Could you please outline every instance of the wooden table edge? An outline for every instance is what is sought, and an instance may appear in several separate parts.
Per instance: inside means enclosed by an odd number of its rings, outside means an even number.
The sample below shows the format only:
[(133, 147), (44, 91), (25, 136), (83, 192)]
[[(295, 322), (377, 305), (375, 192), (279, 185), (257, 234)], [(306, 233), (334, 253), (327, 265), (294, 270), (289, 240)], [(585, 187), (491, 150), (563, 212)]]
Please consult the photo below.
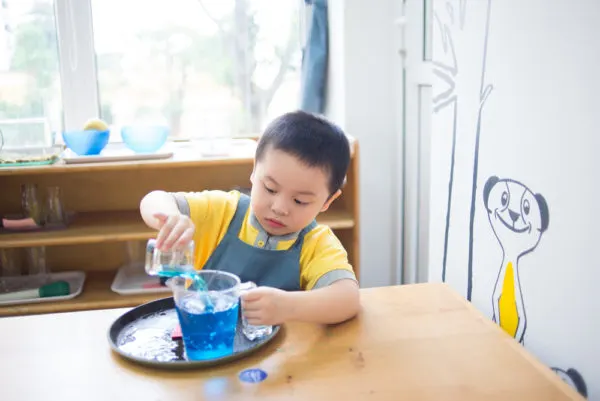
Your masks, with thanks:
[(435, 283), (444, 288), (456, 298), (465, 303), (467, 308), (473, 314), (498, 333), (498, 335), (503, 337), (506, 343), (517, 352), (538, 371), (540, 372), (559, 388), (564, 394), (572, 399), (577, 400), (585, 401), (586, 399), (574, 389), (566, 383), (546, 365), (543, 363), (534, 355), (512, 337), (502, 330), (499, 325), (495, 323), (486, 316), (469, 301), (447, 283)]

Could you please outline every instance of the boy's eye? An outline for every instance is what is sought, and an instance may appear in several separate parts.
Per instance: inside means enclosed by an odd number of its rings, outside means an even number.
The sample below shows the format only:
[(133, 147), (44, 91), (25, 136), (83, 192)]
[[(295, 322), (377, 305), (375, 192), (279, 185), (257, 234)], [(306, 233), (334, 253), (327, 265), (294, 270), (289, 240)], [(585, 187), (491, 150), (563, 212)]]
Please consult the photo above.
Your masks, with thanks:
[(275, 190), (271, 189), (265, 185), (264, 187), (266, 190), (268, 192), (272, 194), (276, 193), (275, 192)]
[(309, 203), (307, 202), (303, 202), (299, 200), (295, 199), (295, 203), (299, 205), (306, 205)]

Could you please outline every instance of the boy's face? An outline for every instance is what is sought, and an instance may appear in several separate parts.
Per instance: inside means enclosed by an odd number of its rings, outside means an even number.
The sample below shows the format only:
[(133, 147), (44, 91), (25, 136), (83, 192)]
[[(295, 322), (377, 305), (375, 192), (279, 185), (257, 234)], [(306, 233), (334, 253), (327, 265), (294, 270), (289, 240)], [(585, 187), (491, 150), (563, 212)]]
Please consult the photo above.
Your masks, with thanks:
[(262, 160), (256, 162), (251, 178), (252, 185), (251, 196), (252, 209), (262, 227), (271, 235), (283, 235), (302, 230), (321, 212), (326, 211), (332, 201), (342, 193), (338, 190), (334, 195), (330, 197), (328, 186), (329, 182), (329, 175), (320, 168), (307, 166), (294, 156), (282, 151), (274, 149), (267, 149), (263, 155)]

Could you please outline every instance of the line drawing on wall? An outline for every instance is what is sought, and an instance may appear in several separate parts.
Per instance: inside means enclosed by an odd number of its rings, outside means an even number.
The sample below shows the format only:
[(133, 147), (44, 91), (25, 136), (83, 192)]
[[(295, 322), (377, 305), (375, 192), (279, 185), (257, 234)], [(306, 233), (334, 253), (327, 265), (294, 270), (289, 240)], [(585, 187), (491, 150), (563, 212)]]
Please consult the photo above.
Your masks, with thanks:
[[(456, 92), (456, 83), (460, 65), (460, 61), (457, 57), (452, 32), (449, 25), (442, 22), (439, 14), (434, 11), (434, 20), (441, 33), (441, 39), (444, 53), (450, 56), (450, 62), (433, 61), (433, 73), (442, 80), (448, 88), (441, 93), (433, 97), (433, 108), (436, 112), (453, 105), (453, 120), (452, 143), (446, 215), (442, 269), (442, 281), (446, 283), (448, 248), (450, 229), (450, 217), (452, 213), (452, 199), (454, 187), (456, 146), (458, 121), (458, 112), (461, 102)], [(479, 152), (479, 141), (481, 130), (481, 122), (483, 107), (494, 87), (490, 84), (486, 84), (485, 79), (491, 8), (491, 0), (487, 0), (486, 19), (484, 30), (483, 53), (480, 85), (479, 90), (479, 103), (475, 136), (475, 144), (473, 164), (469, 219), (468, 266), (466, 289), (466, 298), (471, 301), (472, 292), (473, 262), (473, 231), (475, 214)], [(467, 0), (458, 0), (458, 18), (461, 31), (466, 23)], [(450, 18), (450, 25), (454, 25), (454, 8), (451, 2), (446, 2), (446, 10)]]
[(523, 345), (527, 322), (523, 293), (519, 278), (519, 261), (525, 255), (532, 252), (536, 248), (549, 225), (549, 210), (545, 198), (540, 194), (535, 193), (522, 183), (512, 179), (500, 179), (494, 175), (487, 179), (483, 192), (483, 200), (491, 227), (501, 247), (503, 259), (496, 280), (492, 297), (493, 321), (499, 324), (504, 330)]
[(572, 368), (565, 370), (555, 367), (550, 368), (566, 383), (568, 384), (580, 393), (584, 397), (588, 398), (588, 393), (587, 386), (583, 377), (576, 369)]
[(469, 227), (469, 244), (468, 267), (468, 276), (467, 299), (471, 301), (472, 289), (473, 265), (473, 247), (474, 225), (476, 202), (477, 181), (478, 177), (479, 150), (481, 127), (482, 113), (484, 105), (494, 87), (485, 83), (486, 68), (491, 10), (491, 0), (488, 0), (487, 14), (486, 16), (485, 31), (484, 50), (482, 70), (480, 85), (480, 100), (477, 123), (474, 155), (473, 168), (473, 177), (471, 193), (471, 205)]
[[(452, 141), (449, 184), (446, 217), (442, 274), (442, 282), (446, 281), (447, 252), (449, 233), (454, 172), (456, 144), (456, 128), (458, 108), (457, 96), (455, 92), (455, 81), (458, 68), (452, 34), (447, 26), (442, 23), (437, 13), (433, 13), (436, 22), (440, 27), (442, 34), (442, 40), (443, 48), (445, 53), (450, 53), (452, 64), (447, 64), (436, 61), (432, 61), (433, 67), (433, 73), (442, 79), (442, 81), (448, 85), (448, 88), (440, 94), (433, 97), (433, 111), (437, 112), (442, 109), (449, 106), (453, 106), (453, 118)], [(453, 13), (449, 10), (452, 20)]]
[[(491, 66), (497, 65), (493, 58), (498, 38), (491, 25), (491, 0), (472, 1), (466, 0), (435, 0), (432, 39), (435, 43), (432, 63), (434, 80), (433, 112), (439, 127), (436, 131), (440, 139), (438, 146), (445, 167), (441, 177), (444, 193), (439, 193), (440, 202), (447, 201), (446, 210), (440, 210), (439, 220), (445, 221), (444, 231), (439, 233), (439, 243), (444, 245), (441, 257), (441, 280), (450, 284), (470, 301), (486, 303), (492, 301), (493, 320), (523, 346), (527, 340), (527, 288), (521, 288), (519, 277), (519, 263), (522, 257), (535, 250), (549, 225), (549, 208), (543, 196), (535, 193), (522, 183), (511, 178), (479, 177), (479, 139), (483, 140), (482, 158), (485, 158), (485, 146), (487, 135), (496, 135), (495, 129), (487, 124), (493, 116), (487, 115), (490, 96), (495, 89), (492, 83), (494, 71), (490, 68), (487, 75), (488, 49)], [(503, 259), (489, 270), (479, 272), (478, 258), (479, 247), (475, 237), (475, 219), (483, 224), (484, 211), (502, 250)], [(548, 365), (561, 379), (586, 398), (589, 390), (582, 374), (576, 368), (560, 363), (564, 368)], [(473, 273), (481, 273), (481, 284), (488, 278), (495, 282), (493, 290), (477, 291), (480, 276)], [(498, 8), (509, 7), (496, 2)], [(530, 326), (530, 339), (535, 333)], [(504, 191), (506, 205), (502, 204)]]

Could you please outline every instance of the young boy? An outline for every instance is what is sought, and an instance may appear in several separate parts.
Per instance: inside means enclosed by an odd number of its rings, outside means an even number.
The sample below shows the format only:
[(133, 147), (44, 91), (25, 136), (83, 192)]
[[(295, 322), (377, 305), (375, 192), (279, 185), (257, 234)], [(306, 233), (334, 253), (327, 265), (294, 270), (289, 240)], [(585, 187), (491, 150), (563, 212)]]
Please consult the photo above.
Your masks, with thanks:
[(350, 148), (347, 138), (341, 130), (323, 118), (299, 111), (285, 114), (275, 120), (268, 126), (258, 142), (253, 171), (250, 178), (252, 185), (250, 197), (235, 191), (205, 191), (197, 193), (168, 193), (155, 190), (144, 197), (140, 205), (140, 212), (147, 225), (158, 230), (157, 247), (162, 250), (181, 247), (195, 240), (195, 268), (227, 271), (238, 275), (242, 281), (254, 281), (258, 287), (241, 295), (244, 313), (250, 324), (271, 325), (293, 320), (329, 324), (341, 322), (356, 316), (359, 308), (359, 294), (357, 282), (345, 250), (329, 227), (316, 224), (315, 219), (318, 214), (325, 211), (340, 194), (350, 160)]

